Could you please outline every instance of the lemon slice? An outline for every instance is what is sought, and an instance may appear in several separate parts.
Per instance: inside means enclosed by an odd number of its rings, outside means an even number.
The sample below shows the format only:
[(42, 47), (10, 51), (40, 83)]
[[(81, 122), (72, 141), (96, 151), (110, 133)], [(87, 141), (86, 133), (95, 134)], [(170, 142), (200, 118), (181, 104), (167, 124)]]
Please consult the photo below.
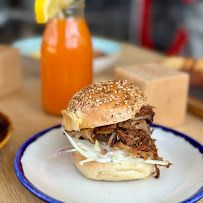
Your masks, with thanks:
[(35, 0), (35, 11), (37, 23), (46, 23), (48, 20), (49, 19), (55, 16), (59, 10), (59, 6), (60, 2), (59, 0)]
[(59, 11), (68, 8), (68, 6), (78, 1), (79, 0), (35, 0), (35, 11), (37, 23), (45, 23), (49, 20), (48, 19), (55, 17), (58, 12)]

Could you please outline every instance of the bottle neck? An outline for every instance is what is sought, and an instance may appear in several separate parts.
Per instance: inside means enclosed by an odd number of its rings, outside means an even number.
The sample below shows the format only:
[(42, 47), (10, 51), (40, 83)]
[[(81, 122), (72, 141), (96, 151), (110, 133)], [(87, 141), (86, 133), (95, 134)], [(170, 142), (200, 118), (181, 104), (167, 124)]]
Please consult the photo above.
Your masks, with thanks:
[(67, 8), (63, 10), (63, 13), (65, 18), (72, 17), (84, 17), (84, 16), (85, 0), (72, 0), (72, 2)]
[(70, 8), (63, 10), (63, 12), (64, 18), (75, 17), (84, 17), (84, 8)]

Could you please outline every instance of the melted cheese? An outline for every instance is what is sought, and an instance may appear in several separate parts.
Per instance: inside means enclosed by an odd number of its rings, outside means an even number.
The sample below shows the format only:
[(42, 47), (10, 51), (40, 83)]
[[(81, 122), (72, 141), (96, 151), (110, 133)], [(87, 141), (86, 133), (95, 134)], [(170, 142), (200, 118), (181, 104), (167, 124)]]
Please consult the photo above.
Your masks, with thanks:
[(82, 123), (82, 119), (80, 118), (78, 118), (79, 113), (77, 111), (77, 114), (73, 112), (64, 111), (71, 119), (71, 123), (74, 131), (80, 131), (80, 126)]

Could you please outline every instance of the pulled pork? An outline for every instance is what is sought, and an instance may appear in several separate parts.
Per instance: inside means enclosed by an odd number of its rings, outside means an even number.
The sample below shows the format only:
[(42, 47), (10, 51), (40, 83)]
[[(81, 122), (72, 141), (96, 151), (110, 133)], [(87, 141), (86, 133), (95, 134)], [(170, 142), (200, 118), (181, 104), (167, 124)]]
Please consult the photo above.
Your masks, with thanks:
[(120, 149), (125, 150), (131, 153), (134, 157), (138, 157), (146, 159), (150, 157), (157, 160), (163, 160), (157, 154), (157, 150), (155, 144), (155, 140), (151, 138), (150, 133), (151, 135), (149, 124), (153, 122), (154, 113), (151, 106), (147, 105), (141, 108), (139, 112), (135, 116), (135, 117), (126, 121), (120, 122), (119, 123), (105, 126), (97, 127), (93, 129), (83, 129), (79, 132), (69, 132), (70, 136), (72, 136), (78, 139), (81, 138), (90, 140), (93, 144), (97, 139), (101, 143), (105, 143), (115, 149)]
[[(78, 138), (87, 139), (94, 143), (97, 139), (100, 143), (104, 143), (110, 146), (114, 149), (121, 149), (129, 152), (132, 156), (146, 159), (150, 158), (156, 160), (164, 160), (158, 156), (157, 149), (155, 144), (155, 140), (151, 138), (151, 133), (149, 124), (153, 122), (153, 117), (155, 114), (153, 111), (151, 106), (147, 105), (141, 108), (139, 112), (135, 116), (135, 117), (126, 121), (120, 122), (119, 123), (105, 126), (97, 127), (93, 129), (83, 129), (79, 132), (67, 132), (72, 136)], [(156, 170), (157, 176), (154, 177), (159, 177), (159, 170), (156, 165)]]
[(163, 160), (158, 156), (155, 141), (155, 140), (151, 138), (151, 134), (149, 124), (153, 122), (153, 118), (154, 114), (152, 107), (147, 105), (142, 107), (139, 112), (135, 116), (135, 117), (126, 121), (106, 126), (98, 127), (94, 128), (92, 132), (92, 136), (94, 140), (97, 140), (117, 149), (125, 150), (131, 153), (134, 157), (138, 157), (146, 159), (150, 158), (158, 160)]

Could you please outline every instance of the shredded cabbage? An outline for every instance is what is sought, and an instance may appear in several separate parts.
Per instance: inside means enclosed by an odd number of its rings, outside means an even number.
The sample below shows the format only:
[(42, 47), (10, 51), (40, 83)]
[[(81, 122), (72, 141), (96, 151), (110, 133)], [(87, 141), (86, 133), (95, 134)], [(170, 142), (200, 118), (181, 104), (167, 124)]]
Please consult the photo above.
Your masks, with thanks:
[(66, 132), (65, 130), (64, 132), (65, 134), (68, 138), (70, 142), (76, 150), (86, 157), (86, 158), (90, 158), (89, 154), (85, 151), (79, 147), (78, 146), (73, 140)]
[(129, 156), (128, 152), (120, 150), (113, 151), (112, 148), (108, 147), (109, 146), (102, 145), (102, 148), (107, 150), (108, 152), (104, 155), (101, 154), (101, 149), (98, 141), (96, 139), (95, 144), (90, 143), (88, 140), (81, 140), (70, 137), (64, 128), (63, 130), (65, 134), (68, 138), (71, 144), (72, 144), (76, 151), (77, 151), (82, 155), (87, 158), (79, 163), (82, 165), (87, 162), (95, 161), (103, 163), (110, 162), (119, 162), (123, 161), (128, 162), (139, 162), (151, 164), (166, 165), (170, 162), (166, 161), (153, 160), (149, 159), (145, 160), (141, 158), (136, 158), (136, 159), (131, 156)]
[(94, 149), (97, 151), (101, 151), (101, 150), (98, 140), (95, 141)]

